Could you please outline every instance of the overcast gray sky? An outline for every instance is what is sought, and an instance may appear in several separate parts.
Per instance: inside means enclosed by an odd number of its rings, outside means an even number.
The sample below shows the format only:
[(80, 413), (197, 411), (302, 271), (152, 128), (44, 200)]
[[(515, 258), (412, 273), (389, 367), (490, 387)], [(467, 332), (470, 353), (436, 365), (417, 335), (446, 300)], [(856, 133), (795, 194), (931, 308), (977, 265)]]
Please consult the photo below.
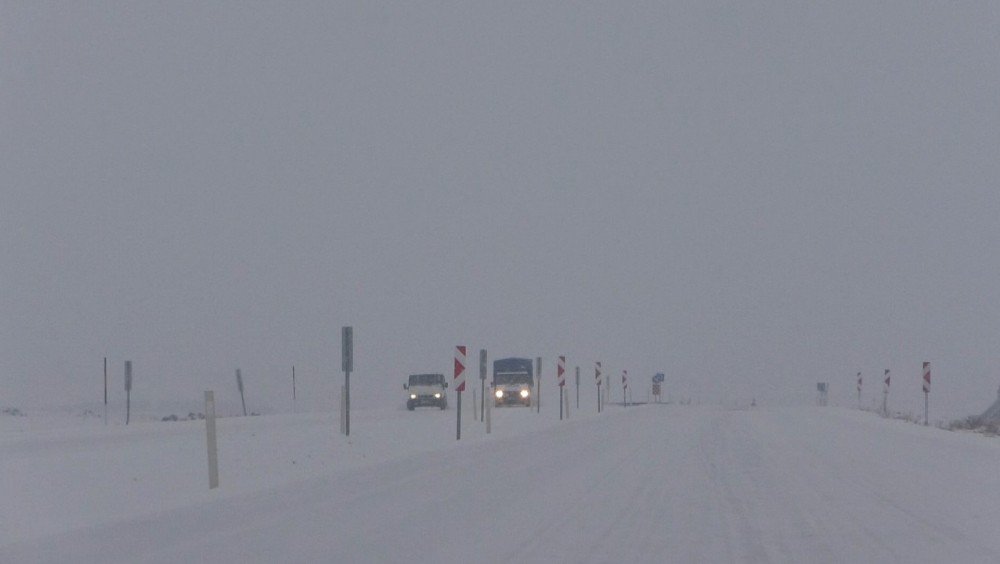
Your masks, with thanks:
[(544, 356), (564, 354), (590, 378), (596, 358), (616, 377), (624, 367), (639, 381), (664, 370), (670, 390), (706, 401), (812, 402), (817, 381), (830, 381), (836, 402), (852, 402), (855, 372), (864, 370), (866, 403), (880, 396), (881, 369), (894, 369), (893, 400), (899, 408), (921, 408), (920, 361), (934, 363), (933, 404), (955, 416), (986, 409), (1000, 381), (1000, 185), (1000, 18), (997, 3), (924, 1), (555, 3), (549, 2), (3, 2), (0, 12), (0, 404), (100, 401), (101, 359), (107, 355), (120, 388), (121, 363), (131, 357), (142, 397), (198, 399), (203, 388), (231, 388), (236, 365), (260, 397), (283, 397), (292, 363), (307, 390), (326, 397), (339, 377), (340, 326), (355, 326), (359, 405), (396, 402), (406, 372), (449, 371), (454, 344), (497, 355)]

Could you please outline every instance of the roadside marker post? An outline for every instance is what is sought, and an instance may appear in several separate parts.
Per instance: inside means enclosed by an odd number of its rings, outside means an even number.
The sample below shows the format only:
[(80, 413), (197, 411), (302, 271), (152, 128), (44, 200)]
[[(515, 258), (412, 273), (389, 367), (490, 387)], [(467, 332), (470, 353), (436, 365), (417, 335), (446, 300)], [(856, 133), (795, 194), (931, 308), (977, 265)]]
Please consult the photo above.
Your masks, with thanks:
[(889, 369), (885, 369), (884, 374), (885, 375), (883, 393), (883, 405), (882, 409), (883, 413), (883, 416), (888, 417), (889, 413), (887, 407), (887, 398), (889, 393), (890, 385), (890, 378), (891, 378)]
[(108, 423), (108, 378), (107, 361), (107, 357), (104, 357), (104, 421), (105, 427)]
[(348, 435), (346, 429), (347, 425), (346, 388), (343, 384), (340, 388), (340, 434)]
[(480, 349), (480, 359), (479, 363), (481, 386), (481, 401), (482, 403), (480, 407), (480, 422), (483, 422), (485, 415), (484, 410), (485, 412), (486, 401), (485, 384), (487, 376), (487, 349)]
[(931, 378), (930, 362), (925, 361), (923, 364), (923, 384), (922, 388), (925, 396), (925, 426), (929, 426), (929, 397)]
[(565, 378), (564, 374), (565, 368), (565, 356), (558, 356), (557, 373), (557, 383), (559, 387), (560, 397), (559, 396), (560, 410), (560, 420), (563, 420), (564, 390)]
[(236, 370), (236, 378), (238, 390), (240, 394), (241, 398), (242, 408), (244, 417), (247, 416), (247, 413), (244, 396), (244, 386), (241, 374), (241, 371), (238, 367)]
[(622, 373), (623, 397), (623, 405), (628, 408), (628, 387), (627, 374), (627, 370), (623, 370)]
[(597, 410), (600, 414), (602, 410), (602, 391), (601, 389), (602, 383), (601, 362), (596, 360), (595, 365), (595, 379), (597, 387)]
[(485, 417), (486, 431), (487, 435), (491, 434), (491, 418), (492, 406), (494, 402), (493, 387), (491, 384), (490, 388), (491, 392), (489, 401), (485, 402)]
[(465, 388), (465, 380), (466, 346), (456, 346), (454, 361), (454, 379), (453, 381), (457, 395), (457, 417), (456, 440), (460, 440), (461, 436), (462, 402), (462, 393)]
[(536, 376), (536, 393), (535, 397), (536, 407), (536, 413), (540, 415), (540, 408), (541, 400), (540, 402), (541, 392), (541, 375), (542, 361), (541, 357), (536, 357), (536, 370), (535, 368)]
[(353, 370), (353, 326), (344, 326), (342, 329), (342, 370), (345, 374), (342, 405), (343, 405), (343, 431), (346, 437), (350, 435), (350, 374)]
[(218, 471), (217, 441), (216, 432), (216, 419), (214, 395), (214, 391), (204, 391), (205, 403), (205, 413), (209, 482), (209, 489), (215, 489), (219, 486)]
[(130, 398), (132, 386), (132, 361), (125, 361), (125, 389), (127, 398), (126, 407), (126, 425), (128, 425), (130, 418)]
[(858, 371), (857, 376), (857, 392), (858, 406), (860, 410), (862, 404), (861, 402), (862, 382), (862, 373)]

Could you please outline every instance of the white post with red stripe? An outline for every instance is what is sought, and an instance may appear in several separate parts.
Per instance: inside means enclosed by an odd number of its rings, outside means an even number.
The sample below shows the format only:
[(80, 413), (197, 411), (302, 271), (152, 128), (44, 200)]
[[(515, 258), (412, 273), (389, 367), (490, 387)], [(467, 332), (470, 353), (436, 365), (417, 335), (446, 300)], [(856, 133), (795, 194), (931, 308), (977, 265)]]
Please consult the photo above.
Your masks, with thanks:
[(925, 361), (923, 364), (923, 386), (922, 388), (925, 395), (925, 426), (929, 425), (929, 395), (931, 379), (931, 375), (930, 362)]
[(559, 388), (560, 395), (559, 399), (560, 407), (560, 420), (563, 420), (564, 412), (563, 406), (564, 402), (564, 394), (565, 374), (564, 376), (565, 368), (565, 356), (558, 356), (557, 373), (557, 381)]
[(462, 393), (465, 388), (465, 380), (466, 346), (456, 346), (454, 361), (454, 375), (453, 384), (457, 394), (457, 423), (456, 440), (460, 440), (461, 436), (461, 427)]
[(597, 388), (597, 405), (598, 413), (601, 413), (602, 408), (602, 404), (601, 389), (602, 381), (601, 362), (596, 360), (595, 365), (595, 377)]

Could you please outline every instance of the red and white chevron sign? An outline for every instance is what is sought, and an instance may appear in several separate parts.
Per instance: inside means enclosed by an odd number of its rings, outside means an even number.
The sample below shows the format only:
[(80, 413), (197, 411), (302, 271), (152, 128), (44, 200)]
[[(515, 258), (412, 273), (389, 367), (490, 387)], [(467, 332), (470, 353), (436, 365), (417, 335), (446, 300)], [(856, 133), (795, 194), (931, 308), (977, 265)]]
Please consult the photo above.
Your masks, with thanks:
[(930, 363), (928, 362), (923, 362), (923, 393), (929, 393), (930, 389), (931, 378)]
[(622, 380), (623, 388), (627, 388), (628, 387), (627, 378), (627, 370), (623, 370), (622, 373)]
[(890, 385), (890, 370), (885, 368), (884, 393), (888, 393)]
[(465, 390), (465, 373), (464, 375), (466, 360), (466, 346), (456, 346), (454, 365), (454, 379), (453, 381), (454, 387), (457, 392), (461, 392)]
[(862, 389), (862, 376), (860, 372), (859, 371), (857, 378), (857, 390), (859, 393)]
[(565, 378), (564, 374), (565, 370), (565, 356), (558, 356), (557, 375), (557, 379), (559, 387), (564, 387), (565, 383)]
[(598, 386), (602, 385), (602, 367), (600, 361), (595, 361), (595, 379)]

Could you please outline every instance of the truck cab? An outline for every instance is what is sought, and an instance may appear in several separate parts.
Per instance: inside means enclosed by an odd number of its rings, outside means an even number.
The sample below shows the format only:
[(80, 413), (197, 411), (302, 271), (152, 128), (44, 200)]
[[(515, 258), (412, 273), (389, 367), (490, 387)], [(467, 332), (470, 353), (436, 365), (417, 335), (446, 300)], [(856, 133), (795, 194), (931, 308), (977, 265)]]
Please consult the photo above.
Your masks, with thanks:
[(445, 391), (447, 384), (444, 374), (413, 374), (408, 376), (408, 382), (402, 387), (408, 391), (406, 408), (412, 411), (419, 406), (433, 406), (443, 410), (447, 409), (447, 397)]
[(495, 407), (514, 405), (530, 407), (534, 390), (533, 365), (531, 359), (523, 358), (507, 358), (494, 361), (493, 368), (493, 378), (492, 393)]

